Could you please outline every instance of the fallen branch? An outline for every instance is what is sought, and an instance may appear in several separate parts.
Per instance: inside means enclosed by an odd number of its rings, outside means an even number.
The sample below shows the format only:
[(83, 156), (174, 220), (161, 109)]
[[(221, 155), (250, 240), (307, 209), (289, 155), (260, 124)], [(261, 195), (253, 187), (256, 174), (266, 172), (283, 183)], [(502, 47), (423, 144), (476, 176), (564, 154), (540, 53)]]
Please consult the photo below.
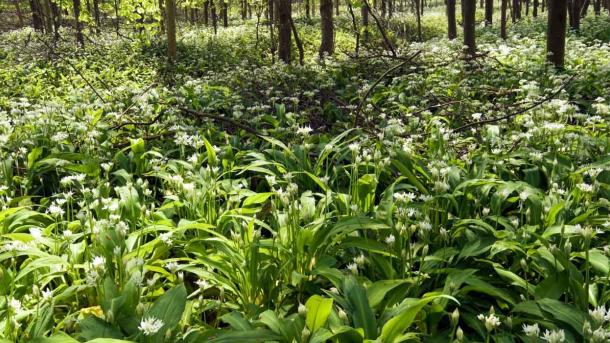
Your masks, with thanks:
[(411, 56), (402, 62), (391, 68), (385, 71), (373, 84), (367, 91), (357, 107), (355, 111), (355, 126), (359, 126), (361, 118), (360, 117), (361, 110), (364, 104), (370, 95), (374, 88), (376, 88), (386, 76), (396, 70), (401, 68), (418, 56), (422, 51), (420, 50), (411, 55)]
[(469, 123), (452, 130), (452, 133), (460, 132), (468, 128), (498, 122), (503, 120), (508, 119), (528, 111), (541, 105), (553, 99), (571, 83), (575, 78), (577, 74), (574, 74), (556, 90), (552, 93), (546, 97), (536, 102), (531, 105), (508, 114), (502, 116), (474, 122)]
[(218, 121), (227, 123), (242, 129), (247, 132), (261, 138), (266, 136), (262, 134), (256, 130), (251, 127), (244, 124), (236, 120), (226, 117), (211, 114), (198, 111), (184, 107), (181, 107), (180, 110), (186, 113), (196, 117), (202, 117), (210, 119), (214, 121)]

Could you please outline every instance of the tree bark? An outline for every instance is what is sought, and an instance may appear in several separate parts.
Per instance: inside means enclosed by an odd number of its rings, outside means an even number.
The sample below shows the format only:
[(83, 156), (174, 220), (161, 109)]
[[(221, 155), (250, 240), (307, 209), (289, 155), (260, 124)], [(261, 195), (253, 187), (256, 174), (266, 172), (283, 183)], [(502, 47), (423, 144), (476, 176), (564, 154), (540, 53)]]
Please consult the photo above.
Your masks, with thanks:
[(228, 26), (228, 5), (226, 1), (222, 0), (221, 9), (221, 14), (223, 21), (223, 25), (226, 29)]
[(535, 19), (538, 15), (539, 0), (533, 0), (533, 3), (532, 14)]
[(594, 13), (597, 17), (598, 16), (601, 14), (601, 0), (594, 0)]
[(211, 9), (210, 7), (212, 26), (213, 26), (214, 34), (217, 34), (217, 16), (216, 1), (219, 1), (217, 0), (210, 0), (211, 2)]
[(311, 19), (311, 9), (310, 0), (305, 0), (305, 7), (306, 17), (307, 19)]
[(81, 5), (80, 0), (73, 0), (73, 8), (75, 21), (76, 31), (76, 38), (77, 42), (81, 48), (84, 48), (85, 43), (84, 42), (84, 37), (82, 31), (82, 23), (80, 20), (80, 7)]
[(168, 47), (168, 58), (170, 62), (175, 62), (177, 53), (176, 42), (176, 31), (175, 4), (174, 0), (165, 0), (166, 20), (167, 41)]
[(32, 22), (33, 28), (37, 31), (42, 31), (43, 29), (42, 19), (41, 12), (39, 4), (37, 0), (30, 0), (29, 2), (32, 15)]
[(476, 0), (462, 0), (462, 14), (464, 29), (463, 27), (464, 35), (464, 39), (465, 53), (470, 56), (476, 56), (475, 30), (475, 12)]
[(341, 15), (340, 14), (340, 0), (334, 0), (335, 10), (336, 17), (337, 16)]
[(205, 26), (208, 26), (209, 24), (210, 10), (210, 4), (209, 0), (205, 0), (203, 6), (203, 22)]
[(325, 56), (323, 54), (332, 55), (334, 50), (334, 36), (333, 13), (333, 0), (320, 0), (320, 4), (321, 28), (321, 44), (319, 50), (320, 57)]
[(363, 30), (363, 38), (365, 42), (368, 41), (369, 33), (368, 29), (369, 21), (369, 14), (368, 1), (367, 3), (366, 1), (362, 3), (361, 8), (361, 18)]
[(277, 0), (277, 8), (279, 32), (278, 35), (278, 53), (279, 57), (284, 63), (289, 64), (291, 60), (291, 35), (292, 37), (291, 28), (291, 0)]
[(101, 30), (100, 12), (99, 7), (99, 0), (93, 0), (93, 5), (94, 17), (96, 28), (96, 33), (99, 34)]
[(456, 16), (456, 0), (446, 0), (446, 8), (448, 24), (448, 38), (450, 39), (454, 39), (457, 37)]
[(416, 17), (417, 33), (418, 37), (418, 41), (422, 42), (423, 38), (422, 36), (421, 21), (421, 16), (422, 14), (420, 8), (422, 7), (421, 4), (421, 0), (414, 0), (415, 5)]
[(493, 4), (493, 0), (485, 0), (485, 26), (492, 26), (493, 16), (493, 10), (494, 12)]
[(503, 40), (507, 40), (507, 14), (508, 0), (501, 0), (501, 26), (500, 35)]
[(548, 14), (547, 37), (547, 60), (558, 68), (562, 68), (564, 64), (565, 50), (566, 23), (567, 15), (567, 0), (548, 0)]

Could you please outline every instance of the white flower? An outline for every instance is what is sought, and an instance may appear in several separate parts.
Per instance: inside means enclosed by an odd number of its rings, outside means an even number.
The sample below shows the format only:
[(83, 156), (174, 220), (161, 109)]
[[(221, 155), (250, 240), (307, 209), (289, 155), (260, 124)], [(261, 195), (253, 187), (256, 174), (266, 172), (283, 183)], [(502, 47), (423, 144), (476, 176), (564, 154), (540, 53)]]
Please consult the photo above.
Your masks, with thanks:
[(174, 263), (173, 261), (166, 264), (166, 267), (169, 271), (174, 272), (179, 268), (179, 266), (175, 261)]
[(105, 264), (106, 261), (104, 257), (100, 256), (97, 256), (92, 260), (92, 264), (94, 268), (102, 268)]
[(390, 234), (387, 238), (386, 236), (385, 243), (389, 245), (393, 245), (395, 241), (395, 236), (392, 234)]
[(546, 330), (542, 337), (542, 339), (550, 343), (561, 343), (565, 341), (565, 334), (564, 330), (551, 331), (547, 330)]
[(164, 325), (163, 321), (154, 317), (150, 317), (148, 318), (142, 319), (138, 328), (144, 335), (148, 336), (156, 334), (163, 326)]
[(589, 310), (589, 314), (594, 321), (598, 324), (601, 324), (606, 321), (610, 319), (610, 315), (606, 309), (605, 306), (600, 306), (592, 310)]
[(305, 136), (307, 136), (314, 130), (309, 126), (305, 126), (307, 127), (299, 127), (297, 130), (297, 134)]
[(49, 301), (52, 297), (53, 295), (53, 291), (48, 289), (46, 289), (42, 291), (42, 298), (47, 301)]
[(481, 321), (484, 322), (486, 329), (490, 332), (495, 328), (501, 325), (500, 319), (492, 313), (487, 316), (480, 314), (476, 317)]
[(301, 314), (306, 314), (307, 310), (306, 306), (300, 303), (299, 302), (298, 309), (298, 313)]
[(22, 310), (22, 306), (21, 302), (17, 299), (13, 298), (10, 298), (8, 302), (8, 308), (13, 312), (11, 313), (17, 314), (21, 312)]
[(589, 193), (594, 191), (594, 186), (589, 184), (583, 183), (579, 183), (577, 186), (580, 190), (584, 192)]
[(48, 208), (47, 213), (48, 213), (54, 216), (63, 216), (65, 212), (62, 208), (54, 204), (53, 204)]
[(204, 290), (210, 287), (210, 285), (206, 280), (200, 279), (196, 281), (196, 284), (203, 290)]
[(351, 263), (347, 265), (347, 267), (352, 273), (357, 274), (358, 270), (358, 267), (356, 263)]
[(540, 333), (540, 329), (537, 323), (530, 325), (523, 324), (523, 331), (526, 336), (531, 337), (538, 337), (539, 333)]
[(32, 237), (36, 240), (40, 240), (42, 237), (42, 233), (40, 229), (38, 228), (30, 228), (29, 231)]
[(169, 232), (161, 233), (159, 237), (162, 242), (167, 245), (171, 245), (172, 243), (172, 239), (171, 241), (172, 236), (172, 232), (171, 231), (167, 231)]

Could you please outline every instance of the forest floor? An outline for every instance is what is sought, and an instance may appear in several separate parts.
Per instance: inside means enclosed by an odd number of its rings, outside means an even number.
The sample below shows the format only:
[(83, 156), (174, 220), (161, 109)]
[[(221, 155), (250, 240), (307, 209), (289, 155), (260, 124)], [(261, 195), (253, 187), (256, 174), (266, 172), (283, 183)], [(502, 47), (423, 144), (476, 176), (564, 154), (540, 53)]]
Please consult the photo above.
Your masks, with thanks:
[(498, 28), (477, 27), (479, 57), (464, 59), (461, 41), (444, 39), (445, 16), (441, 6), (423, 16), (424, 42), (414, 42), (413, 18), (404, 15), (389, 22), (390, 50), (372, 25), (369, 39), (358, 46), (347, 14), (337, 17), (336, 54), (323, 60), (318, 59), (319, 21), (295, 20), (305, 49), (304, 65), (299, 65), (295, 47), (292, 66), (279, 63), (271, 57), (268, 27), (254, 22), (220, 29), (215, 36), (210, 29), (183, 24), (179, 30), (178, 59), (173, 66), (165, 62), (165, 46), (155, 34), (118, 38), (109, 30), (89, 37), (85, 49), (77, 49), (70, 32), (64, 31), (59, 43), (25, 28), (0, 34), (0, 341), (65, 342), (110, 338), (144, 342), (264, 342), (357, 342), (365, 340), (446, 342), (450, 340), (511, 342), (565, 337), (565, 341), (604, 341), (610, 336), (609, 285), (610, 169), (608, 121), (610, 117), (610, 20), (607, 15), (585, 18), (582, 29), (568, 34), (565, 70), (556, 70), (545, 63), (545, 18), (525, 19), (511, 27), (508, 40), (499, 39)]

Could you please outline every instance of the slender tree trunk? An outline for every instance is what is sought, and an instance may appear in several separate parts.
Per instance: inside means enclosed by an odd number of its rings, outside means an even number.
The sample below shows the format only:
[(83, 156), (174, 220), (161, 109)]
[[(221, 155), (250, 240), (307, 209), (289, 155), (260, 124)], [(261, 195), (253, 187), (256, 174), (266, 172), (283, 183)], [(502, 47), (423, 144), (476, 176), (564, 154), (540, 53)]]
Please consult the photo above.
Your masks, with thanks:
[(22, 27), (24, 24), (24, 20), (20, 5), (19, 4), (19, 0), (13, 0), (13, 1), (18, 19), (19, 27)]
[(119, 7), (119, 0), (114, 0), (115, 19), (115, 27), (116, 35), (119, 36), (120, 26)]
[(386, 12), (387, 6), (387, 0), (381, 0), (381, 15), (384, 19), (386, 17), (387, 11)]
[(82, 23), (80, 20), (80, 8), (81, 4), (80, 0), (73, 0), (73, 8), (75, 21), (76, 31), (76, 39), (78, 43), (81, 48), (84, 48), (85, 43), (84, 42), (84, 37), (82, 31)]
[(228, 6), (227, 2), (223, 1), (222, 0), (221, 9), (221, 14), (223, 21), (223, 25), (226, 29), (228, 26)]
[(33, 28), (37, 31), (42, 31), (43, 29), (42, 18), (39, 3), (35, 0), (30, 0), (29, 2), (32, 15), (32, 22)]
[(291, 60), (291, 14), (291, 0), (277, 0), (277, 8), (279, 32), (278, 35), (278, 53), (279, 57), (284, 63), (289, 64)]
[[(571, 0), (570, 6), (569, 8), (570, 24), (571, 28), (578, 31), (580, 28), (580, 21), (581, 17), (580, 15), (582, 8), (583, 4), (583, 0)], [(554, 0), (550, 0), (548, 1), (552, 1)]]
[(99, 0), (93, 0), (93, 5), (94, 17), (96, 28), (96, 33), (99, 34), (101, 29), (100, 11), (99, 8)]
[(203, 6), (203, 19), (204, 25), (207, 27), (209, 25), (210, 9), (210, 4), (209, 0), (205, 0)]
[(527, 18), (529, 15), (530, 1), (531, 0), (525, 0), (526, 5), (525, 8), (525, 14)]
[(362, 3), (361, 8), (361, 18), (363, 30), (363, 38), (365, 42), (367, 42), (369, 37), (368, 24), (369, 26), (369, 14), (368, 1), (367, 3), (366, 1)]
[(320, 0), (320, 4), (321, 30), (321, 43), (319, 51), (320, 57), (325, 56), (323, 54), (332, 55), (334, 50), (334, 36), (333, 13), (333, 0)]
[(507, 39), (507, 14), (508, 0), (501, 0), (501, 27), (500, 34), (502, 39), (505, 40)]
[(168, 58), (170, 63), (175, 61), (177, 53), (176, 44), (176, 15), (175, 4), (174, 0), (165, 0), (166, 18), (166, 30), (167, 34), (168, 54)]
[(51, 7), (50, 0), (40, 0), (41, 2), (43, 17), (44, 26), (46, 34), (51, 35), (53, 32), (53, 24)]
[(517, 22), (520, 18), (521, 20), (521, 15), (520, 0), (513, 0), (512, 3), (512, 19), (513, 23)]
[(415, 5), (416, 19), (417, 29), (418, 41), (420, 41), (420, 43), (423, 39), (422, 35), (421, 22), (421, 15), (422, 15), (420, 10), (421, 4), (421, 0), (414, 0)]
[(565, 50), (565, 45), (567, 10), (567, 0), (548, 0), (548, 14), (547, 37), (547, 56), (548, 61), (558, 68), (562, 68), (564, 64)]
[(532, 14), (535, 19), (538, 15), (539, 0), (533, 0), (533, 3)]
[(446, 0), (446, 8), (448, 24), (448, 38), (450, 39), (454, 39), (457, 37), (456, 16), (456, 0)]
[(210, 6), (211, 6), (210, 10), (211, 14), (211, 19), (214, 32), (214, 34), (217, 34), (217, 15), (216, 2), (219, 0), (211, 0)]
[(395, 3), (394, 5), (394, 0), (387, 0), (388, 2), (388, 18), (392, 18), (394, 13), (394, 9)]
[[(299, 37), (297, 29), (291, 17), (290, 19), (290, 24), (291, 28), (299, 54), (299, 63), (300, 65), (304, 65), (304, 49), (301, 41)], [(331, 12), (332, 10), (332, 5), (331, 7)]]
[(601, 0), (594, 0), (594, 13), (597, 17), (598, 16), (601, 14)]
[(485, 26), (492, 26), (493, 18), (493, 10), (494, 12), (493, 4), (493, 0), (485, 0)]
[(54, 36), (54, 40), (56, 41), (60, 38), (59, 33), (60, 28), (61, 24), (61, 14), (58, 6), (55, 2), (51, 2), (51, 9), (53, 21)]
[(340, 0), (334, 0), (335, 10), (336, 15), (339, 16), (340, 14)]
[(476, 56), (475, 30), (475, 12), (476, 0), (462, 0), (462, 14), (464, 29), (463, 27), (464, 35), (464, 39), (465, 53), (470, 56)]
[(305, 0), (305, 7), (306, 17), (307, 19), (311, 19), (311, 9), (310, 0)]

